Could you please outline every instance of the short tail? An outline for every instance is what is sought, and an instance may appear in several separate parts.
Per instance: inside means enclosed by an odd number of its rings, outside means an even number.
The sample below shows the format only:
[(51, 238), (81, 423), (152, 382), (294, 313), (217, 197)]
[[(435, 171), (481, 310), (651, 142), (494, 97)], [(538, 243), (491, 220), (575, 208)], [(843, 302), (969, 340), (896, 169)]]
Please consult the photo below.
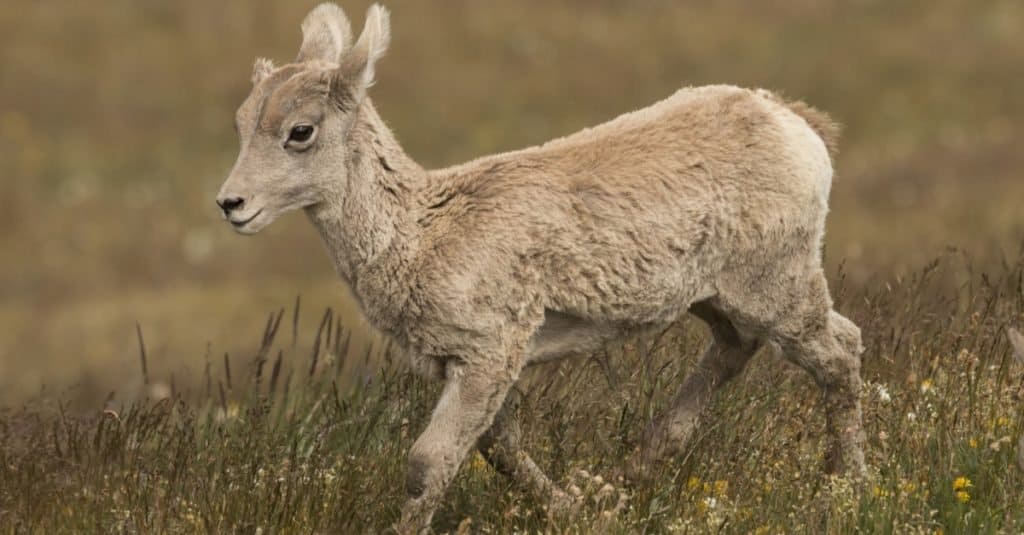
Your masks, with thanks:
[(774, 93), (767, 91), (761, 93), (767, 97), (790, 110), (805, 120), (812, 129), (823, 141), (834, 164), (838, 152), (838, 144), (841, 130), (841, 126), (826, 113), (811, 106), (802, 101), (789, 101)]

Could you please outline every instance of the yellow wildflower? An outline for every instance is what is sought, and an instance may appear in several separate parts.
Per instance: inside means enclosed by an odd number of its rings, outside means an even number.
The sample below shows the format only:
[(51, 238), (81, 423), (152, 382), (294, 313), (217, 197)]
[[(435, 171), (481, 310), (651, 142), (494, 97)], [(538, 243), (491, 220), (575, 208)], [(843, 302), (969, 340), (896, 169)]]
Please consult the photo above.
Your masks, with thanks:
[(728, 489), (729, 484), (727, 480), (718, 480), (714, 482), (714, 492), (717, 497), (722, 498), (726, 496)]
[(970, 497), (969, 493), (965, 490), (961, 490), (955, 492), (956, 499), (962, 503), (967, 503), (970, 501)]
[(889, 491), (880, 487), (881, 486), (875, 486), (873, 490), (874, 495), (879, 498), (885, 498), (889, 496)]
[(954, 480), (953, 485), (953, 489), (956, 491), (963, 491), (969, 488), (974, 487), (970, 479), (964, 476), (960, 476)]
[(978, 447), (978, 440), (973, 437), (969, 439), (968, 444), (970, 448), (975, 449)]
[(920, 389), (922, 393), (926, 393), (932, 390), (933, 386), (933, 381), (929, 378), (925, 378), (921, 383)]
[(473, 456), (470, 466), (472, 470), (477, 471), (484, 471), (488, 468), (488, 463), (484, 457), (478, 452)]
[(687, 489), (692, 492), (697, 490), (702, 486), (702, 482), (699, 478), (695, 476), (691, 476), (687, 482)]

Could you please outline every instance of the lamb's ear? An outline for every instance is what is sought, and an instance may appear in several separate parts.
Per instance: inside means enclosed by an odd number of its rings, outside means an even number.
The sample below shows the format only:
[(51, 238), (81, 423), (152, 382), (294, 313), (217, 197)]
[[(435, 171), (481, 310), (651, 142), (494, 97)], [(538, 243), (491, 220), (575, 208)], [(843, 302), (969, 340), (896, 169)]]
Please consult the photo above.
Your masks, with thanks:
[(251, 78), (253, 85), (257, 85), (271, 74), (275, 68), (273, 62), (266, 58), (257, 58), (255, 61)]
[(350, 91), (361, 98), (367, 88), (374, 84), (375, 64), (386, 52), (391, 41), (389, 11), (378, 4), (374, 4), (369, 8), (363, 31), (353, 48), (343, 57), (337, 75), (348, 84)]
[(305, 62), (315, 60), (338, 63), (343, 53), (351, 46), (351, 27), (348, 19), (340, 7), (331, 3), (323, 3), (312, 10), (303, 21), (301, 25), (303, 40), (296, 62)]
[(1024, 364), (1024, 336), (1014, 328), (1010, 327), (1007, 331), (1008, 336), (1014, 351), (1015, 356), (1019, 363)]

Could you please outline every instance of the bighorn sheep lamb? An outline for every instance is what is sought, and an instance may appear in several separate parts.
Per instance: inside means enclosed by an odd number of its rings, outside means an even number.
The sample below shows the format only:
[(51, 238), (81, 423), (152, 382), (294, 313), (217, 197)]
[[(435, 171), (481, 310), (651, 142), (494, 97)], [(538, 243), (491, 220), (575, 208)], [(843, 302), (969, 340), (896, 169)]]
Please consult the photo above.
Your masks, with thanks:
[(638, 478), (685, 443), (713, 392), (740, 371), (761, 345), (769, 345), (811, 374), (824, 393), (830, 469), (858, 474), (864, 470), (859, 371), (862, 348), (859, 328), (834, 310), (820, 260), (837, 128), (826, 115), (798, 102), (788, 102), (767, 91), (725, 86), (685, 88), (659, 103), (541, 146), (485, 157), (447, 169), (426, 171), (406, 155), (366, 94), (390, 40), (389, 12), (376, 4), (369, 9), (364, 29), (353, 46), (347, 16), (334, 4), (321, 4), (302, 23), (303, 42), (295, 62), (278, 67), (263, 58), (255, 61), (252, 92), (236, 113), (241, 152), (216, 201), (238, 233), (255, 234), (288, 210), (302, 208), (320, 233), (340, 276), (352, 287), (368, 319), (406, 351), (415, 372), (446, 382), (430, 421), (409, 452), (406, 500), (399, 525), (403, 531), (427, 527), (448, 483), (474, 445), (494, 467), (558, 506), (574, 502), (520, 448), (514, 385), (525, 367), (589, 351), (633, 326), (668, 325), (689, 311), (711, 326), (712, 342), (666, 412), (646, 429), (643, 444), (627, 465), (627, 474)]

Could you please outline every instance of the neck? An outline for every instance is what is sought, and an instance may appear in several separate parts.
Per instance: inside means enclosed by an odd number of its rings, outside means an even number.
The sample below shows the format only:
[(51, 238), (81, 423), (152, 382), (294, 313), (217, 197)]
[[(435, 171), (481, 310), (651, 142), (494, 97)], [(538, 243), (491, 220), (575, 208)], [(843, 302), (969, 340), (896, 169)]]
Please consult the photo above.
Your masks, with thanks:
[(422, 168), (406, 155), (367, 97), (360, 106), (349, 133), (348, 148), (344, 176), (325, 201), (307, 209), (308, 215), (320, 233), (339, 273), (355, 290), (361, 276), (388, 255), (409, 254), (415, 249), (416, 235), (414, 216), (411, 212), (414, 206), (413, 194), (419, 190), (425, 174)]

